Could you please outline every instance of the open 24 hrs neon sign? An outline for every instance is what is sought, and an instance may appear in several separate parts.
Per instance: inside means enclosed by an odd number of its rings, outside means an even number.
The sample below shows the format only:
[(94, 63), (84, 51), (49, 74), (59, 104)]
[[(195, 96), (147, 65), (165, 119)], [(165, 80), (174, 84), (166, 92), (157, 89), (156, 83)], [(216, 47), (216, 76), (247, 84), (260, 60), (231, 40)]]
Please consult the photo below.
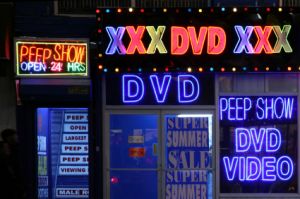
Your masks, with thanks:
[[(107, 26), (106, 31), (110, 39), (110, 41), (105, 51), (106, 55), (111, 55), (118, 54), (122, 55), (131, 54), (154, 54), (157, 52), (160, 54), (184, 55), (191, 47), (193, 55), (200, 55), (205, 51), (204, 44), (206, 44), (206, 53), (210, 55), (215, 55), (222, 54), (226, 47), (226, 42), (227, 38), (225, 30), (221, 27), (216, 26), (200, 27), (188, 26), (190, 27), (175, 26), (171, 26), (170, 34), (170, 51), (169, 53), (164, 43), (164, 34), (167, 26), (120, 26), (116, 28), (111, 26)], [(283, 51), (286, 53), (292, 53), (293, 51), (288, 41), (288, 36), (291, 29), (291, 25), (277, 26), (242, 26), (236, 25), (234, 28), (238, 41), (232, 53), (239, 54), (243, 53), (250, 54), (260, 54), (263, 52), (267, 54), (279, 53)], [(146, 33), (150, 36), (151, 41), (147, 47), (144, 45), (143, 39)], [(276, 37), (276, 43), (272, 46), (269, 39), (273, 31)], [(128, 34), (130, 41), (127, 47), (124, 45), (123, 38), (125, 34)], [(252, 37), (256, 37), (256, 44), (251, 43)]]

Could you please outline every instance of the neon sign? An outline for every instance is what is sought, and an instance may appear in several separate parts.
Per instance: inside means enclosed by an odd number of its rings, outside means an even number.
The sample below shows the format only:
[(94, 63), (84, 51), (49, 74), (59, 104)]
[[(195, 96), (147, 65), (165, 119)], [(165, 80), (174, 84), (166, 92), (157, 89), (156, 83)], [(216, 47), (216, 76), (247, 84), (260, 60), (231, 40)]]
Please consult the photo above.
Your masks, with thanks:
[[(118, 27), (116, 30), (114, 27), (108, 26), (106, 30), (110, 38), (110, 42), (106, 50), (106, 54), (109, 55), (115, 54), (116, 52), (119, 54), (134, 54), (137, 49), (138, 54), (154, 54), (157, 48), (160, 54), (161, 53), (167, 53), (167, 51), (162, 41), (161, 40), (164, 33), (166, 27), (164, 26), (158, 26), (156, 31), (155, 26), (138, 26), (135, 30), (135, 26)], [(146, 50), (142, 41), (142, 38), (144, 34), (145, 28), (151, 38), (151, 42), (149, 45), (148, 49)], [(128, 46), (127, 51), (122, 41), (125, 32), (126, 30), (131, 40)]]
[[(160, 54), (166, 54), (168, 52), (163, 41), (163, 36), (167, 26), (158, 25), (157, 27), (153, 26), (120, 26), (115, 28), (111, 26), (106, 26), (106, 32), (110, 39), (110, 41), (106, 49), (106, 55), (113, 55), (117, 53), (121, 55), (144, 54), (154, 54), (157, 52)], [(170, 26), (170, 49), (169, 51), (171, 55), (186, 55), (191, 45), (192, 55), (199, 55), (203, 54), (204, 43), (207, 43), (207, 48), (206, 53), (209, 55), (218, 55), (223, 53), (226, 48), (227, 35), (224, 28), (216, 26), (203, 26), (199, 27), (191, 26), (186, 27), (178, 26)], [(245, 27), (236, 25), (234, 28), (238, 41), (233, 51), (234, 54), (240, 54), (244, 52), (247, 54), (260, 54), (264, 52), (266, 54), (271, 54), (283, 52), (288, 53), (292, 53), (293, 51), (288, 41), (288, 36), (292, 26), (290, 25), (284, 25), (282, 30), (280, 26), (247, 26)], [(145, 47), (144, 39), (146, 30), (151, 39), (151, 41), (147, 49)], [(273, 31), (276, 36), (276, 42), (273, 48), (272, 47), (269, 38)], [(126, 32), (129, 37), (130, 41), (126, 49), (123, 39)], [(250, 42), (254, 32), (257, 41), (254, 47)]]
[(109, 75), (106, 78), (106, 104), (109, 105), (180, 105), (184, 104), (191, 105), (213, 105), (215, 101), (214, 98), (214, 92), (211, 91), (214, 89), (214, 74), (206, 74), (204, 75), (192, 73), (127, 73), (123, 74), (119, 74)]
[[(108, 13), (105, 9), (97, 14), (99, 71), (106, 73), (131, 72), (177, 72), (198, 71), (202, 73), (229, 72), (299, 72), (299, 60), (297, 56), (299, 52), (300, 37), (298, 36), (299, 22), (297, 17), (291, 17), (289, 12), (267, 12), (263, 9), (250, 8), (246, 11), (236, 12), (226, 15), (227, 9), (216, 12), (209, 10), (188, 9), (168, 8), (166, 12), (133, 9), (131, 13), (126, 9), (109, 9)], [(298, 16), (298, 10), (292, 10), (293, 15)], [(207, 19), (207, 12), (213, 14)], [(269, 21), (270, 17), (275, 21)]]
[[(291, 158), (287, 156), (282, 156), (277, 159), (273, 156), (263, 156), (261, 159), (257, 157), (253, 156), (246, 156), (243, 155), (239, 156), (229, 157), (227, 156), (223, 157), (223, 162), (225, 169), (226, 175), (228, 180), (231, 181), (237, 178), (241, 181), (252, 181), (256, 180), (269, 181), (274, 181), (278, 178), (282, 180), (288, 180), (292, 177), (294, 168), (293, 167), (293, 162)], [(254, 152), (259, 154), (263, 150), (269, 154), (274, 153), (278, 151), (281, 145), (282, 140), (280, 131), (275, 128), (262, 128), (258, 130), (253, 128), (249, 129), (245, 128), (235, 128), (235, 139), (236, 145), (235, 149), (236, 153), (240, 154), (246, 153), (254, 149)], [(265, 145), (263, 148), (263, 143)], [(286, 167), (286, 169), (282, 168)]]
[(167, 92), (169, 89), (170, 84), (171, 80), (171, 75), (165, 75), (163, 78), (162, 84), (160, 86), (159, 81), (159, 80), (157, 75), (150, 75), (151, 84), (156, 98), (156, 101), (159, 103), (164, 103), (164, 102), (166, 98)]
[[(289, 152), (283, 153), (282, 145), (286, 142), (282, 139), (287, 139), (284, 131), (280, 126), (274, 125), (275, 121), (283, 123), (283, 121), (292, 122), (296, 117), (297, 101), (296, 97), (284, 97), (280, 96), (274, 97), (270, 96), (260, 97), (244, 97), (220, 97), (219, 102), (219, 112), (220, 122), (234, 123), (233, 136), (233, 151), (222, 156), (221, 163), (225, 178), (229, 182), (245, 182), (249, 183), (258, 181), (263, 182), (288, 181), (295, 176), (295, 161)], [(248, 120), (251, 126), (245, 124)]]
[[(284, 25), (282, 29), (278, 26), (265, 26), (264, 28), (260, 26), (247, 26), (244, 28), (241, 26), (235, 26), (235, 30), (239, 38), (239, 40), (233, 52), (237, 54), (241, 54), (244, 50), (247, 54), (261, 54), (263, 50), (266, 54), (280, 53), (282, 49), (286, 53), (292, 53), (293, 51), (289, 43), (287, 38), (291, 29), (291, 25)], [(269, 40), (270, 35), (273, 30), (275, 34), (277, 39), (274, 48), (272, 48), (270, 43)], [(255, 32), (257, 40), (255, 47), (254, 48), (250, 42), (250, 39), (253, 33), (254, 32)]]
[(287, 181), (291, 178), (294, 173), (293, 162), (291, 158), (287, 156), (283, 156), (278, 159), (271, 156), (260, 159), (254, 156), (249, 156), (245, 157), (241, 156), (235, 156), (231, 159), (228, 157), (223, 157), (223, 163), (225, 166), (226, 176), (229, 181), (234, 181), (237, 177), (239, 181), (255, 181), (259, 180), (264, 181), (274, 181), (278, 180)]
[(226, 46), (226, 34), (223, 28), (219, 27), (200, 27), (199, 33), (197, 36), (195, 27), (188, 27), (187, 29), (183, 27), (177, 27), (171, 26), (171, 54), (176, 55), (182, 55), (186, 53), (189, 47), (189, 43), (191, 43), (193, 54), (197, 55), (201, 55), (206, 37), (207, 34), (207, 54), (216, 55), (221, 54), (224, 50)]
[(88, 72), (87, 43), (83, 41), (44, 41), (22, 40), (21, 39), (16, 41), (16, 71), (18, 76), (26, 76), (30, 77), (39, 76), (87, 76)]
[(256, 119), (260, 120), (265, 119), (291, 119), (293, 115), (293, 109), (295, 102), (294, 98), (284, 97), (286, 98), (280, 97), (258, 97), (255, 106), (249, 97), (230, 97), (228, 98), (220, 98), (219, 109), (220, 107), (220, 119), (223, 120), (227, 119), (233, 121), (241, 121), (249, 119), (249, 114), (252, 109), (255, 109)]
[[(165, 103), (170, 89), (172, 76), (170, 75), (165, 75), (161, 76), (155, 75), (150, 75), (148, 80), (142, 78), (137, 75), (133, 74), (126, 74), (122, 76), (122, 100), (124, 104), (140, 103), (144, 97), (145, 93), (151, 91), (146, 91), (145, 86), (145, 81), (149, 81), (151, 82), (150, 86), (155, 97), (156, 103), (161, 104)], [(199, 81), (195, 76), (186, 74), (184, 75), (179, 75), (175, 78), (177, 78), (177, 99), (179, 104), (184, 104), (193, 102), (199, 98), (200, 92), (200, 85)]]

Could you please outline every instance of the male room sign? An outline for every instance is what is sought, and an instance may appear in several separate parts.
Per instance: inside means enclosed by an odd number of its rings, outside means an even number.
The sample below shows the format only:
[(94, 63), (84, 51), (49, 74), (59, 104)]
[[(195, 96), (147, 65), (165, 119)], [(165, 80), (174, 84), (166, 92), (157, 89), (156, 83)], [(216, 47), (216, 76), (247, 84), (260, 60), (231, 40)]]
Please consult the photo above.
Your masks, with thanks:
[[(219, 100), (219, 110), (220, 122), (222, 129), (232, 129), (230, 132), (223, 131), (221, 136), (228, 136), (231, 141), (232, 147), (228, 146), (228, 151), (221, 151), (221, 157), (220, 161), (221, 167), (221, 171), (224, 181), (235, 183), (239, 183), (243, 188), (243, 183), (249, 185), (259, 182), (265, 184), (278, 183), (290, 183), (296, 176), (296, 157), (294, 153), (295, 149), (287, 150), (290, 139), (298, 139), (294, 136), (290, 138), (283, 125), (296, 124), (297, 112), (297, 101), (296, 97), (283, 97), (279, 96), (275, 97), (269, 96), (266, 97), (221, 97)], [(225, 127), (230, 125), (230, 128)]]

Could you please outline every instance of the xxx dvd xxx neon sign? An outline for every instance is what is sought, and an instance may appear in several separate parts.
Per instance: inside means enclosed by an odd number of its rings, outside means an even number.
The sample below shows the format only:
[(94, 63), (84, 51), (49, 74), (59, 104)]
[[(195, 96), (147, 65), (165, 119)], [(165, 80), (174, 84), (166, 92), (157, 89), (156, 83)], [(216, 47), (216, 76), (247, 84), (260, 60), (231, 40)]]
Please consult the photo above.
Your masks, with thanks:
[[(202, 26), (198, 27), (192, 26), (185, 27), (181, 26), (170, 26), (170, 47), (166, 46), (164, 40), (164, 36), (167, 26), (158, 26), (120, 26), (118, 27), (106, 26), (106, 32), (110, 39), (110, 41), (105, 51), (105, 55), (111, 55), (118, 54), (122, 55), (139, 54), (153, 54), (158, 53), (160, 54), (183, 55), (191, 48), (193, 55), (200, 55), (205, 52), (209, 55), (218, 55), (223, 53), (226, 47), (227, 36), (225, 31), (222, 27), (216, 26)], [(288, 41), (288, 36), (292, 27), (291, 25), (275, 26), (245, 26), (235, 25), (234, 29), (238, 40), (232, 52), (235, 54), (240, 54), (244, 53), (249, 54), (259, 54), (263, 53), (268, 54), (272, 54), (284, 52), (292, 54), (293, 50)], [(273, 31), (276, 37), (276, 41), (273, 45), (270, 41), (270, 36)], [(151, 39), (150, 44), (148, 41), (146, 47), (144, 38), (147, 33)], [(125, 34), (130, 40), (129, 44), (125, 46), (124, 38)]]

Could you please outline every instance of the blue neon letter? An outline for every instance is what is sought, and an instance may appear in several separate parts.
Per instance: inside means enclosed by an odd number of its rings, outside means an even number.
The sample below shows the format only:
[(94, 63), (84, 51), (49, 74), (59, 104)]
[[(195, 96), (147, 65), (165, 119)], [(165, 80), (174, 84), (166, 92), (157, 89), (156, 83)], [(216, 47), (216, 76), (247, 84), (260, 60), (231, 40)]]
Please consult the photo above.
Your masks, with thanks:
[(156, 75), (150, 75), (151, 85), (152, 83), (152, 88), (154, 92), (156, 99), (157, 102), (160, 103), (164, 103), (165, 101), (166, 96), (168, 92), (170, 83), (171, 81), (171, 75), (164, 75), (162, 83), (159, 83), (158, 76)]
[(225, 172), (228, 180), (231, 181), (234, 179), (237, 168), (238, 162), (238, 157), (233, 157), (231, 161), (229, 158), (230, 157), (223, 157), (223, 163), (225, 168)]
[(110, 42), (106, 50), (106, 54), (109, 55), (115, 54), (116, 50), (118, 53), (119, 54), (126, 54), (126, 49), (122, 41), (123, 36), (125, 31), (125, 27), (119, 27), (115, 30), (113, 27), (109, 26), (105, 28), (110, 38)]
[(285, 98), (284, 100), (285, 104), (284, 102), (285, 116), (286, 120), (287, 118), (290, 119), (292, 118), (293, 108), (294, 98)]
[(253, 54), (254, 52), (253, 46), (252, 45), (249, 41), (250, 38), (254, 29), (254, 27), (252, 26), (246, 26), (245, 30), (244, 31), (242, 26), (235, 26), (235, 30), (239, 38), (239, 40), (234, 50), (235, 55), (236, 54), (239, 54), (243, 52), (244, 49), (247, 54)]
[(239, 162), (238, 160), (239, 168), (238, 166), (239, 171), (239, 175), (238, 177), (240, 181), (245, 181), (246, 179), (246, 165), (245, 167), (246, 163), (246, 158), (244, 157), (238, 157)]
[(123, 75), (122, 80), (122, 98), (124, 103), (134, 103), (138, 102), (143, 98), (144, 94), (144, 84), (142, 79), (136, 75)]
[(290, 179), (292, 177), (293, 173), (293, 162), (291, 158), (287, 156), (281, 156), (277, 161), (276, 167), (277, 169), (277, 174), (280, 179), (284, 181), (286, 181)]
[[(178, 75), (178, 99), (179, 103), (187, 103), (195, 101), (198, 97), (200, 92), (200, 87), (197, 78), (192, 75)], [(187, 89), (188, 84), (191, 89), (190, 88), (188, 92)]]
[[(244, 101), (243, 98), (239, 97), (237, 97), (236, 100), (236, 105), (235, 103), (236, 109), (236, 120), (242, 121), (243, 120), (244, 120), (244, 104), (243, 106)], [(243, 114), (241, 114), (242, 112)]]
[(223, 112), (226, 112), (227, 108), (228, 110), (228, 106), (227, 99), (225, 98), (220, 98), (219, 104), (220, 114), (220, 120), (223, 120)]
[(281, 134), (279, 130), (275, 128), (267, 128), (266, 131), (266, 152), (275, 152), (280, 148), (281, 144)]
[(266, 130), (265, 128), (260, 128), (258, 132), (259, 132), (257, 136), (257, 130), (254, 128), (250, 128), (251, 137), (253, 142), (253, 147), (254, 145), (255, 152), (261, 152), (264, 139), (265, 138)]
[(235, 120), (236, 116), (236, 110), (235, 103), (236, 99), (234, 97), (230, 97), (228, 100), (228, 120)]
[[(264, 103), (264, 102), (263, 98), (259, 97), (257, 100), (256, 107), (256, 117), (260, 120), (264, 118), (265, 117), (264, 114), (264, 109), (261, 107)], [(261, 103), (262, 105), (260, 105)]]
[(236, 128), (235, 131), (235, 136), (236, 148), (236, 152), (247, 152), (249, 149), (251, 145), (251, 139), (250, 132), (245, 128)]
[(274, 157), (263, 157), (262, 160), (262, 181), (275, 181), (276, 179), (276, 173), (275, 168), (276, 158)]
[(246, 180), (249, 181), (254, 181), (258, 179), (260, 177), (261, 173), (261, 162), (257, 157), (249, 156), (251, 157), (247, 157), (246, 160), (247, 176)]
[(250, 111), (250, 110), (252, 106), (252, 102), (250, 98), (249, 97), (245, 97), (244, 100), (244, 120), (248, 119), (247, 118), (247, 112)]

